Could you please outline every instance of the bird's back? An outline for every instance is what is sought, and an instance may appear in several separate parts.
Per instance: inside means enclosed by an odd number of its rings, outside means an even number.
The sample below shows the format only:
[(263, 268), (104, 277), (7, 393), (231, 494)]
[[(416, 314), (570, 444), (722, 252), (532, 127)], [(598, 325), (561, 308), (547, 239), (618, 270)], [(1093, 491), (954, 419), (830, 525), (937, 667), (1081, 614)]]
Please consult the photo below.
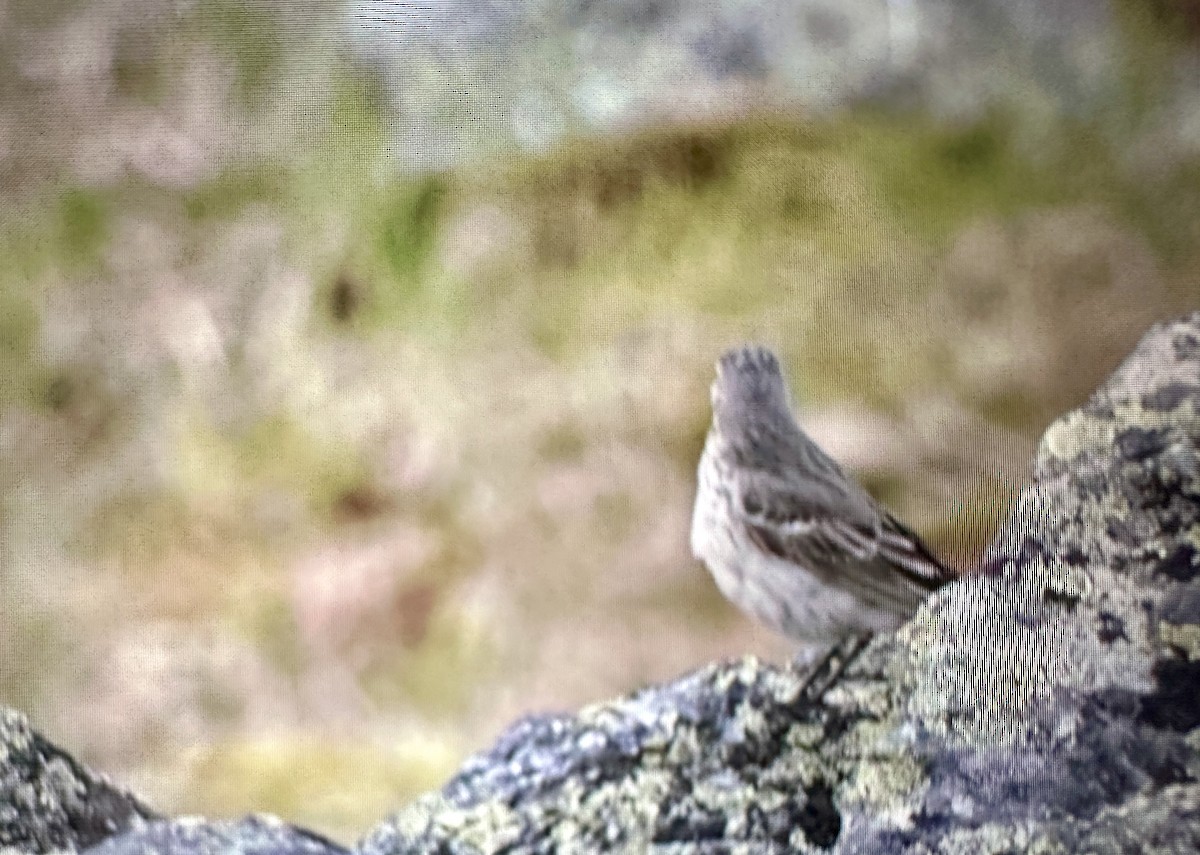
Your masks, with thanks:
[(692, 552), (706, 564), (726, 597), (766, 624), (794, 638), (831, 640), (853, 634), (893, 629), (913, 614), (928, 593), (954, 577), (921, 540), (884, 509), (802, 431), (788, 408), (781, 377), (776, 385), (762, 383), (762, 367), (779, 372), (770, 353), (755, 349), (723, 356), (714, 388), (714, 419), (698, 469), (698, 486), (691, 533)]

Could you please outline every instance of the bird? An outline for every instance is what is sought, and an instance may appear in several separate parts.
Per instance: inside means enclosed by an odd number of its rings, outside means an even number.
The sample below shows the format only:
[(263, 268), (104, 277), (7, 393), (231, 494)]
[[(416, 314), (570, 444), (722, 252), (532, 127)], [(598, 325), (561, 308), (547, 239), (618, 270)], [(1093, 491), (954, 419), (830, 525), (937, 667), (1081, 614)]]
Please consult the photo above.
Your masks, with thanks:
[[(811, 650), (829, 651), (813, 672), (824, 670), (835, 679), (876, 633), (893, 631), (911, 617), (928, 595), (957, 577), (918, 536), (881, 505), (804, 432), (795, 419), (778, 359), (767, 347), (751, 344), (732, 349), (720, 356), (711, 390), (712, 421), (699, 462), (690, 543), (694, 556), (705, 564), (724, 596), (757, 621)], [(850, 642), (835, 665), (839, 647)]]

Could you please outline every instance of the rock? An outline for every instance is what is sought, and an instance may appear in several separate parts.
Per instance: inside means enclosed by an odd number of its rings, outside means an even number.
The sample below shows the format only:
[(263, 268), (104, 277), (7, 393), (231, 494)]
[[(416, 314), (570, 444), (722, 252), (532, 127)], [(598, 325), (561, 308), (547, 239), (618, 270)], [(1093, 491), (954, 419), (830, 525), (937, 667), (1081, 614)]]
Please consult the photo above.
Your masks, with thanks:
[(240, 855), (340, 855), (348, 850), (316, 834), (287, 824), (274, 817), (263, 815), (254, 815), (238, 821), (208, 821), (197, 817), (159, 822), (114, 838), (88, 850), (87, 855), (210, 855), (236, 853)]
[(238, 852), (247, 855), (339, 855), (347, 850), (311, 832), (287, 824), (272, 816), (251, 816), (239, 821), (210, 821), (198, 818), (164, 820), (135, 796), (91, 772), (30, 728), (27, 718), (17, 712), (0, 708), (0, 855), (85, 851), (94, 855), (195, 855)]
[(132, 795), (82, 767), (79, 763), (32, 730), (27, 719), (19, 713), (0, 707), (0, 851), (44, 852), (56, 849), (79, 850), (124, 830), (140, 827), (155, 816), (154, 812)]
[[(399, 105), (396, 155), (415, 167), (441, 168), (504, 140), (534, 151), (545, 150), (581, 126), (599, 132), (670, 122), (700, 122), (780, 108), (811, 115), (867, 102), (891, 110), (921, 108), (936, 116), (961, 121), (982, 118), (990, 107), (1024, 105), (1040, 128), (1047, 112), (1095, 122), (1132, 108), (1119, 95), (1125, 61), (1138, 61), (1151, 51), (1160, 62), (1167, 45), (1142, 46), (1122, 38), (1122, 23), (1110, 4), (1079, 0), (971, 0), (723, 0), (719, 3), (688, 3), (677, 0), (575, 0), (553, 4), (517, 0), (506, 3), (411, 2), (389, 6), (360, 2), (351, 10), (351, 41), (359, 55), (378, 69)], [(1194, 149), (1194, 85), (1182, 69), (1178, 85), (1164, 85), (1161, 99), (1179, 106), (1144, 147), (1162, 157), (1165, 145), (1180, 149), (1173, 162)], [(1194, 62), (1194, 53), (1177, 47), (1181, 69)]]

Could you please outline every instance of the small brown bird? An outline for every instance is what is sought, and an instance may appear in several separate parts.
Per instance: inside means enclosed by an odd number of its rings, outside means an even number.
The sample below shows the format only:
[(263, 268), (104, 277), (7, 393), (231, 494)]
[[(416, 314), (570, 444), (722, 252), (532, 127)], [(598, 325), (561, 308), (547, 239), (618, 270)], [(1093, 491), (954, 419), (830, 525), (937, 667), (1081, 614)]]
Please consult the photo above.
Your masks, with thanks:
[(718, 361), (712, 391), (713, 421), (698, 468), (698, 486), (691, 533), (692, 553), (706, 564), (721, 591), (732, 602), (765, 625), (797, 641), (828, 646), (852, 637), (859, 640), (852, 659), (872, 633), (894, 630), (911, 617), (929, 593), (955, 578), (955, 574), (938, 560), (920, 539), (873, 499), (799, 428), (790, 409), (787, 391), (776, 357), (765, 347), (747, 346), (726, 352)]

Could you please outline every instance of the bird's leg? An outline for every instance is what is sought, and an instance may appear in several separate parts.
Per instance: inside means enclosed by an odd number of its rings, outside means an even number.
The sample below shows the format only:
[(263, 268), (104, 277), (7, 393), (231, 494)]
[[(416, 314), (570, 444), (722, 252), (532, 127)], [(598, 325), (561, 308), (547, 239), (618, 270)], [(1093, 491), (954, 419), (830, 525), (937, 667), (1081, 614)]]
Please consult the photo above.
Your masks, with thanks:
[(822, 695), (836, 684), (841, 678), (845, 672), (855, 661), (869, 643), (873, 637), (871, 633), (863, 633), (851, 637), (838, 646), (844, 645), (844, 653), (840, 662), (830, 675), (821, 693)]
[(864, 633), (836, 643), (815, 663), (802, 686), (798, 697), (806, 699), (810, 703), (817, 703), (830, 688), (834, 686), (846, 670), (862, 652), (872, 638), (871, 633)]

